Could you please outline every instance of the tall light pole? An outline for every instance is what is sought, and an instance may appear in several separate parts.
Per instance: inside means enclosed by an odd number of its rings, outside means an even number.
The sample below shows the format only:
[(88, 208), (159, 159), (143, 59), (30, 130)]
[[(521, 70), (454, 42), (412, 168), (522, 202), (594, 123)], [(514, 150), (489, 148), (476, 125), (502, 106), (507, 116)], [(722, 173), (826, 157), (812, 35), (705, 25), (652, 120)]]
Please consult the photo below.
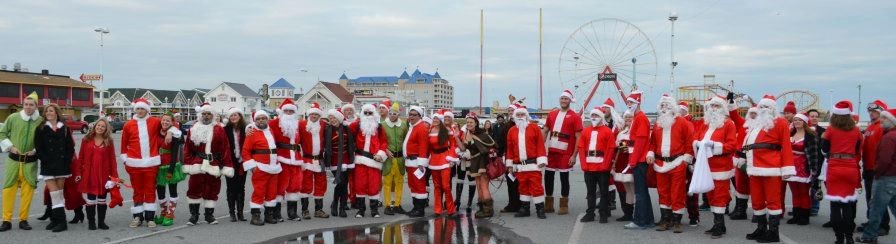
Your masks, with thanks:
[(671, 24), (671, 41), (670, 39), (671, 46), (670, 50), (671, 54), (671, 58), (670, 81), (670, 94), (674, 92), (674, 69), (677, 65), (677, 61), (675, 60), (674, 53), (674, 41), (675, 35), (674, 30), (674, 23), (678, 20), (678, 16), (676, 12), (672, 12), (668, 18)]
[[(104, 45), (104, 35), (110, 34), (110, 30), (104, 27), (100, 27), (93, 30), (99, 35), (100, 39), (100, 80), (99, 84), (101, 85), (104, 80), (103, 66), (104, 60), (104, 53), (103, 49)], [(104, 100), (104, 93), (99, 85), (94, 87), (100, 90), (99, 116), (104, 117), (105, 115), (103, 108)]]
[(859, 94), (858, 101), (858, 105), (857, 110), (856, 108), (859, 118), (859, 122), (861, 119), (861, 111), (865, 108), (863, 107), (862, 106), (862, 83), (860, 82), (859, 81), (857, 86), (858, 90), (858, 96)]
[(632, 88), (633, 90), (637, 90), (636, 75), (636, 65), (637, 59), (633, 57), (631, 61), (633, 65), (632, 70), (633, 68), (632, 83)]

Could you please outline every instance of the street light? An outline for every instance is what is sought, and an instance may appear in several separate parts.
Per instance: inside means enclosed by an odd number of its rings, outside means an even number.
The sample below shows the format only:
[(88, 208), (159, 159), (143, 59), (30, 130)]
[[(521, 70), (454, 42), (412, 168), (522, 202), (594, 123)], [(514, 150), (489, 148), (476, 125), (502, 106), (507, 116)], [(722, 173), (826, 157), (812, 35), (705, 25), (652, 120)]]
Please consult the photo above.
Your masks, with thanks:
[(678, 16), (676, 12), (671, 12), (669, 17), (668, 18), (668, 19), (671, 23), (671, 37), (670, 41), (671, 45), (670, 51), (671, 53), (671, 58), (670, 81), (670, 92), (671, 94), (674, 90), (674, 69), (677, 65), (678, 63), (679, 62), (675, 61), (674, 52), (674, 40), (675, 36), (674, 31), (674, 23), (678, 20)]
[(632, 80), (632, 88), (635, 90), (637, 90), (636, 77), (636, 64), (637, 60), (634, 56), (631, 61), (633, 65), (632, 67), (633, 71)]
[(104, 27), (100, 27), (93, 30), (99, 35), (100, 39), (100, 80), (99, 85), (95, 86), (100, 90), (99, 116), (104, 117), (105, 115), (103, 108), (104, 100), (104, 94), (103, 90), (99, 86), (104, 80), (103, 66), (104, 58), (104, 54), (103, 50), (104, 44), (104, 35), (110, 34), (110, 30)]

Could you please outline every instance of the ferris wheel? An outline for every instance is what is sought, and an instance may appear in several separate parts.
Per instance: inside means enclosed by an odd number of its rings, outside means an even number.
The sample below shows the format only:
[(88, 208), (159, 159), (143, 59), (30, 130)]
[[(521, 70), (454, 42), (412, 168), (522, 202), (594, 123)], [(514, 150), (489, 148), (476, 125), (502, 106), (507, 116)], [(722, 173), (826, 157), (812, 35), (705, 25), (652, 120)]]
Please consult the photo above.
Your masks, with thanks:
[(578, 103), (573, 106), (579, 108), (580, 113), (603, 103), (606, 98), (612, 98), (618, 106), (624, 106), (623, 102), (631, 90), (651, 91), (656, 81), (657, 75), (657, 59), (655, 49), (649, 37), (636, 26), (629, 22), (614, 18), (605, 18), (591, 21), (584, 24), (574, 31), (563, 45), (559, 60), (559, 77), (564, 89), (572, 91)]
[(784, 104), (789, 101), (794, 101), (798, 111), (800, 112), (804, 112), (810, 109), (818, 108), (818, 103), (819, 99), (817, 95), (809, 91), (801, 90), (790, 90), (783, 93), (777, 96), (777, 100), (779, 104), (779, 107), (783, 108)]

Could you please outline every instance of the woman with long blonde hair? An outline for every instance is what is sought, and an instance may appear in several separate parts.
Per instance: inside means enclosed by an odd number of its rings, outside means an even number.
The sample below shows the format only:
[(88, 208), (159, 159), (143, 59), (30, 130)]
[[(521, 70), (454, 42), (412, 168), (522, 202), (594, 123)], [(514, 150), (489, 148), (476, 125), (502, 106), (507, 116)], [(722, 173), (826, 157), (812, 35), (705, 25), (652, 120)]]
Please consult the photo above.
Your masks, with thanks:
[(87, 202), (86, 211), (86, 216), (88, 220), (88, 225), (90, 230), (100, 229), (105, 230), (109, 229), (109, 226), (105, 224), (106, 211), (108, 207), (106, 198), (110, 188), (114, 185), (111, 180), (113, 178), (118, 178), (116, 152), (111, 136), (111, 127), (108, 121), (104, 119), (99, 119), (94, 124), (90, 131), (82, 140), (77, 160), (73, 169), (73, 174), (78, 181), (78, 191), (84, 195)]

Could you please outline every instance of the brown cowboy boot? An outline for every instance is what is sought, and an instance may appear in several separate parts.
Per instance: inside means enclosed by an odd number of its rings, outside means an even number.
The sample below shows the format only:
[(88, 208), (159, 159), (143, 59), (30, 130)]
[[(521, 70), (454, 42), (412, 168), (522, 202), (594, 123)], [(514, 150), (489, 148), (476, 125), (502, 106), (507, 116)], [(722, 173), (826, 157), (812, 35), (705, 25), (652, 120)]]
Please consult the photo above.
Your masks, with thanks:
[(558, 215), (564, 215), (568, 214), (569, 209), (568, 208), (568, 204), (569, 198), (567, 197), (561, 197), (560, 199), (559, 206)]

